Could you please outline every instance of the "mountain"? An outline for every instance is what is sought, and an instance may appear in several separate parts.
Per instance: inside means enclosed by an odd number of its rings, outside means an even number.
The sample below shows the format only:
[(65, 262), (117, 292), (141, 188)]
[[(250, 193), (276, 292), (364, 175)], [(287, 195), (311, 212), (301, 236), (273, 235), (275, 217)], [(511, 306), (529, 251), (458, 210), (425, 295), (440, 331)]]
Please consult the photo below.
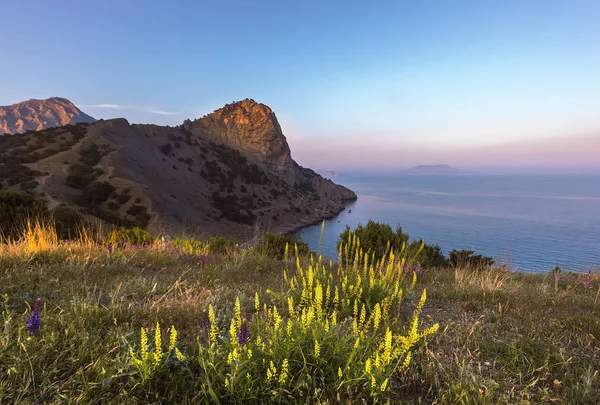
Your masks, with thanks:
[(0, 134), (13, 134), (20, 133), (32, 130), (35, 131), (70, 124), (95, 122), (94, 118), (84, 113), (80, 110), (68, 99), (56, 97), (52, 97), (44, 100), (39, 100), (33, 99), (8, 106), (0, 106)]
[(216, 235), (230, 235), (241, 241), (253, 239), (262, 231), (284, 233), (334, 216), (344, 209), (344, 201), (357, 199), (355, 193), (297, 164), (292, 158), (289, 146), (274, 113), (268, 106), (247, 99), (226, 106), (194, 121), (187, 120), (179, 127), (166, 127), (154, 125), (131, 125), (124, 118), (71, 125), (13, 136), (0, 137), (0, 185), (24, 190), (45, 198), (51, 209), (56, 209), (62, 214), (76, 212), (88, 219), (98, 218), (114, 225), (139, 225), (156, 234), (169, 234), (184, 231)]
[(438, 165), (420, 165), (412, 167), (404, 171), (405, 174), (452, 174), (458, 172), (459, 170), (446, 164), (440, 164)]

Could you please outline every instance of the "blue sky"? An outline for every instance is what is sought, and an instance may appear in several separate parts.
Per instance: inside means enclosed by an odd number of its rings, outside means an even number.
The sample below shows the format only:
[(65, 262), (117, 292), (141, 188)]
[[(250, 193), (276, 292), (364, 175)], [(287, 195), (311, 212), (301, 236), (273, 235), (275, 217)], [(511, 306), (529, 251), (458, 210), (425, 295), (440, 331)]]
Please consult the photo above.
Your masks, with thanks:
[(196, 118), (232, 101), (250, 97), (274, 108), (297, 160), (303, 165), (338, 168), (403, 167), (415, 164), (448, 163), (463, 167), (552, 168), (559, 164), (566, 170), (600, 168), (600, 163), (593, 149), (600, 141), (600, 2), (596, 1), (331, 1), (266, 1), (252, 0), (219, 2), (189, 1), (18, 1), (0, 5), (0, 106), (32, 98), (65, 96), (96, 118), (126, 117), (132, 122), (177, 125), (187, 118)]

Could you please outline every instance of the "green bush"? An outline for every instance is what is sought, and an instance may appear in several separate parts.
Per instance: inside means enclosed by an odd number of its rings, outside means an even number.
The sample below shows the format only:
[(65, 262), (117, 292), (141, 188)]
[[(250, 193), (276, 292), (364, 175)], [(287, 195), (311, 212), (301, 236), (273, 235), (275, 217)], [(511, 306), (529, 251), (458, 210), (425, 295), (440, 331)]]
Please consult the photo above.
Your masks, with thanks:
[(233, 241), (229, 239), (226, 239), (220, 236), (216, 236), (209, 239), (208, 244), (208, 250), (210, 254), (224, 255), (233, 252), (235, 248), (235, 245)]
[[(359, 240), (361, 247), (372, 257), (378, 260), (386, 256), (392, 249), (396, 255), (404, 250), (409, 258), (415, 263), (427, 268), (448, 266), (448, 262), (438, 245), (428, 245), (422, 240), (415, 240), (409, 241), (410, 238), (408, 234), (404, 233), (401, 226), (398, 226), (394, 232), (390, 225), (377, 222), (370, 220), (366, 226), (358, 225), (354, 233)], [(348, 243), (351, 231), (348, 225), (345, 231), (340, 234), (340, 238), (338, 242), (338, 248), (343, 243)], [(355, 258), (348, 258), (352, 260)]]
[(396, 253), (402, 249), (403, 245), (407, 243), (410, 235), (403, 233), (402, 226), (398, 226), (394, 232), (390, 225), (376, 222), (370, 219), (366, 226), (359, 224), (353, 233), (348, 225), (340, 235), (338, 243), (338, 248), (342, 243), (346, 243), (349, 239), (352, 233), (358, 237), (360, 241), (360, 245), (364, 251), (378, 259), (387, 255), (392, 248)]
[(452, 267), (460, 267), (483, 268), (492, 266), (495, 262), (492, 258), (480, 255), (475, 255), (473, 250), (452, 250), (449, 254), (449, 262)]
[(82, 195), (74, 199), (77, 204), (88, 207), (93, 207), (104, 202), (108, 200), (109, 196), (115, 191), (115, 187), (107, 182), (100, 182), (96, 181), (91, 183), (84, 188)]
[(122, 242), (126, 243), (130, 245), (136, 245), (153, 243), (155, 239), (145, 230), (138, 227), (133, 228), (123, 228), (114, 231), (109, 234), (108, 239), (111, 242), (117, 244)]

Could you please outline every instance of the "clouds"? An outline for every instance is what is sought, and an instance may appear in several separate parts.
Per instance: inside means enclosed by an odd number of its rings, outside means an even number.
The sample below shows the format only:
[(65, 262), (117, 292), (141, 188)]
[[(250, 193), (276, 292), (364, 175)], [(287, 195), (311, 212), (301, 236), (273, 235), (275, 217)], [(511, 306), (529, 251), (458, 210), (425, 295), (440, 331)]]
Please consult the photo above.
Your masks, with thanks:
[(170, 115), (177, 115), (181, 113), (179, 112), (168, 111), (141, 106), (127, 106), (115, 104), (93, 104), (91, 105), (82, 105), (81, 108), (98, 109), (113, 109), (133, 111), (143, 112), (152, 114), (169, 116)]

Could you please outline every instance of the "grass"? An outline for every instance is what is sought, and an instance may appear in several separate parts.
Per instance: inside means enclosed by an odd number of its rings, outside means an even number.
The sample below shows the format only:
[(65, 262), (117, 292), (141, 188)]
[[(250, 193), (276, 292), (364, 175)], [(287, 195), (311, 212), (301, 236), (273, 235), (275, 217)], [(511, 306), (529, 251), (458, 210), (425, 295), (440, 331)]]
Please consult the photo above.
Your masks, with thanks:
[[(345, 266), (294, 254), (293, 247), (281, 258), (267, 256), (256, 250), (231, 247), (218, 253), (203, 241), (161, 239), (150, 245), (110, 246), (89, 235), (74, 242), (59, 242), (51, 227), (31, 223), (20, 241), (0, 245), (0, 312), (5, 326), (0, 335), (0, 403), (297, 403), (336, 403), (535, 404), (541, 403), (600, 404), (600, 323), (598, 294), (600, 283), (598, 275), (522, 274), (491, 268), (424, 269), (418, 276), (409, 270), (411, 258), (402, 253), (375, 261), (361, 253), (356, 239), (341, 248)], [(41, 298), (40, 329), (31, 333), (27, 326), (37, 298)]]

